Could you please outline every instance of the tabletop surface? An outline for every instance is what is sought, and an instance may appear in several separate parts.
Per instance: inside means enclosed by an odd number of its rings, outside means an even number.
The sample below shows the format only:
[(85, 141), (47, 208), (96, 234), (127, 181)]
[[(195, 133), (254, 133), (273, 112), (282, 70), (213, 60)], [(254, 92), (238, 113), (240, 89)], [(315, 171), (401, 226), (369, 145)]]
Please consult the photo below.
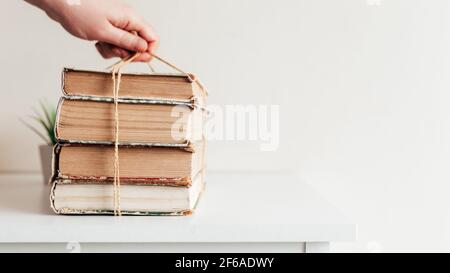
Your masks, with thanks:
[(351, 241), (356, 239), (356, 225), (352, 223), (338, 210), (317, 194), (309, 185), (293, 175), (282, 173), (253, 173), (209, 172), (206, 179), (207, 183), (205, 191), (194, 214), (190, 216), (157, 217), (153, 216), (70, 216), (56, 215), (49, 209), (49, 187), (42, 182), (41, 176), (31, 175), (0, 175), (0, 243), (67, 242), (73, 241), (98, 243), (123, 242), (169, 243), (174, 242), (198, 243), (269, 242), (306, 242)]

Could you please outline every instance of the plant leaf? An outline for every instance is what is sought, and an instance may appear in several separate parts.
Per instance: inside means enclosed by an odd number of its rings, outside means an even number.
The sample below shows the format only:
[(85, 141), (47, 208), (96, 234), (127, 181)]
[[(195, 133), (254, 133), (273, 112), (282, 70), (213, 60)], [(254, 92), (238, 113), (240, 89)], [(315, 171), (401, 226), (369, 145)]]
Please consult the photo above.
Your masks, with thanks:
[(19, 118), (20, 121), (27, 127), (35, 133), (48, 144), (50, 144), (52, 143), (48, 141), (50, 140), (41, 133), (41, 132), (25, 121), (23, 119)]
[(41, 109), (44, 115), (46, 123), (49, 126), (51, 126), (51, 117), (49, 112), (48, 107), (47, 108), (42, 100), (40, 101), (39, 102), (39, 103), (41, 107)]
[(56, 144), (57, 141), (54, 130), (56, 120), (56, 116), (57, 112), (55, 107), (46, 105), (42, 100), (39, 103), (41, 108), (40, 112), (33, 108), (32, 109), (35, 115), (30, 117), (36, 121), (42, 126), (46, 133), (47, 137), (46, 137), (35, 128), (29, 124), (22, 120), (23, 123), (34, 132), (38, 134), (41, 138), (45, 139), (47, 143), (52, 144)]

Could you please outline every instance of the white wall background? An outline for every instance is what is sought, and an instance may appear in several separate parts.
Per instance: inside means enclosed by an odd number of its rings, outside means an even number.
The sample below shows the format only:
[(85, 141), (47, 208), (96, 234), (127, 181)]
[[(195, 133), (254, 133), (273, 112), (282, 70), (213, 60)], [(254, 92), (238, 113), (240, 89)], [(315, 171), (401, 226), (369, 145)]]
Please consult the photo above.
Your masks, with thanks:
[[(210, 89), (210, 104), (279, 104), (281, 112), (280, 147), (276, 152), (260, 152), (258, 143), (238, 142), (212, 142), (209, 147), (209, 169), (262, 170), (291, 170), (296, 172), (359, 224), (359, 238), (358, 242), (334, 244), (335, 251), (419, 251), (450, 251), (450, 106), (450, 1), (444, 0), (227, 0), (135, 0), (130, 2), (152, 23), (162, 39), (160, 53), (187, 70), (196, 72)], [(55, 104), (60, 94), (60, 70), (64, 66), (102, 69), (110, 64), (99, 57), (92, 44), (70, 37), (57, 24), (50, 22), (42, 12), (17, 0), (0, 1), (0, 74), (2, 99), (0, 103), (0, 172), (39, 172), (37, 148), (40, 140), (19, 122), (18, 118), (31, 114), (30, 108), (37, 105), (37, 99), (45, 97)]]

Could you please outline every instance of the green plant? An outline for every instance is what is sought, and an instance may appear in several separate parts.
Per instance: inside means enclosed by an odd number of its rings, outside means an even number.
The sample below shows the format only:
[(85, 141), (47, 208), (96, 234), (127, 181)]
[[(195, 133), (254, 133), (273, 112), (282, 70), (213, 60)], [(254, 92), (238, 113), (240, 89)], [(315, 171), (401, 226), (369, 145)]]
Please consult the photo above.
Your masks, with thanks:
[(23, 120), (21, 120), (25, 125), (43, 139), (47, 144), (52, 145), (56, 144), (56, 137), (54, 131), (55, 124), (56, 120), (56, 109), (54, 106), (50, 106), (42, 101), (39, 102), (41, 110), (40, 113), (33, 108), (34, 114), (31, 118), (35, 120), (41, 127), (46, 132), (43, 133), (32, 125), (28, 123)]

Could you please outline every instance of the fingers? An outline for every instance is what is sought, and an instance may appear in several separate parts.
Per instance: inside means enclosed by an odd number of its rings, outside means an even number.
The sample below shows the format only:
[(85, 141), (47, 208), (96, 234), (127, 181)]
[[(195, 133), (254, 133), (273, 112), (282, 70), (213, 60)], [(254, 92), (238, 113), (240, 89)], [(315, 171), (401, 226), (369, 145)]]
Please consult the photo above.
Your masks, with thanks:
[[(132, 10), (128, 9), (119, 15), (108, 19), (110, 24), (106, 31), (102, 31), (102, 36), (96, 46), (101, 55), (105, 58), (119, 57), (124, 58), (129, 57), (133, 51), (141, 53), (133, 61), (140, 62), (148, 62), (150, 61), (158, 46), (159, 38), (148, 23)], [(133, 32), (138, 34), (136, 36)]]
[(134, 62), (150, 62), (150, 61), (152, 57), (152, 55), (150, 53), (146, 52), (145, 53), (141, 53), (136, 57), (138, 58), (134, 59)]
[(159, 38), (153, 29), (145, 20), (138, 16), (133, 16), (128, 19), (128, 22), (124, 28), (126, 30), (131, 32), (132, 31), (136, 31), (140, 37), (141, 37), (147, 41), (147, 43), (151, 44), (159, 42)]
[[(143, 52), (147, 51), (148, 53), (152, 54), (156, 48), (157, 43), (159, 42), (159, 38), (153, 29), (142, 17), (135, 13), (132, 9), (128, 9), (128, 10), (120, 14), (119, 16), (110, 18), (109, 21), (115, 30), (110, 31), (115, 33), (110, 39), (118, 39), (122, 35), (122, 43), (115, 42), (113, 40), (105, 41), (107, 42), (131, 51), (139, 52)], [(129, 36), (130, 33), (132, 36), (131, 32), (137, 32), (138, 36), (134, 35), (134, 42)], [(123, 32), (127, 33), (128, 35), (125, 35)], [(123, 46), (127, 44), (130, 46)]]
[[(130, 57), (133, 54), (125, 50), (115, 46), (104, 42), (97, 42), (95, 45), (98, 51), (101, 55), (103, 58), (107, 59), (117, 57), (122, 58), (122, 59)], [(148, 62), (152, 59), (152, 55), (151, 54), (147, 52), (143, 52), (138, 55), (133, 61), (136, 62)]]
[(139, 36), (133, 34), (128, 31), (115, 27), (111, 25), (110, 27), (102, 36), (101, 42), (104, 42), (129, 51), (139, 52), (143, 52), (147, 51), (148, 47), (147, 41)]
[(150, 54), (154, 54), (158, 48), (159, 46), (159, 40), (151, 42), (148, 45), (147, 53), (148, 51)]
[(145, 52), (139, 54), (134, 61), (137, 62), (149, 62), (152, 60), (153, 56), (153, 55), (158, 47), (159, 44), (157, 42), (153, 42), (148, 44), (148, 50)]
[(95, 44), (96, 48), (103, 58), (107, 59), (115, 57), (123, 58), (127, 58), (131, 55), (128, 51), (110, 44), (103, 42), (98, 42)]

